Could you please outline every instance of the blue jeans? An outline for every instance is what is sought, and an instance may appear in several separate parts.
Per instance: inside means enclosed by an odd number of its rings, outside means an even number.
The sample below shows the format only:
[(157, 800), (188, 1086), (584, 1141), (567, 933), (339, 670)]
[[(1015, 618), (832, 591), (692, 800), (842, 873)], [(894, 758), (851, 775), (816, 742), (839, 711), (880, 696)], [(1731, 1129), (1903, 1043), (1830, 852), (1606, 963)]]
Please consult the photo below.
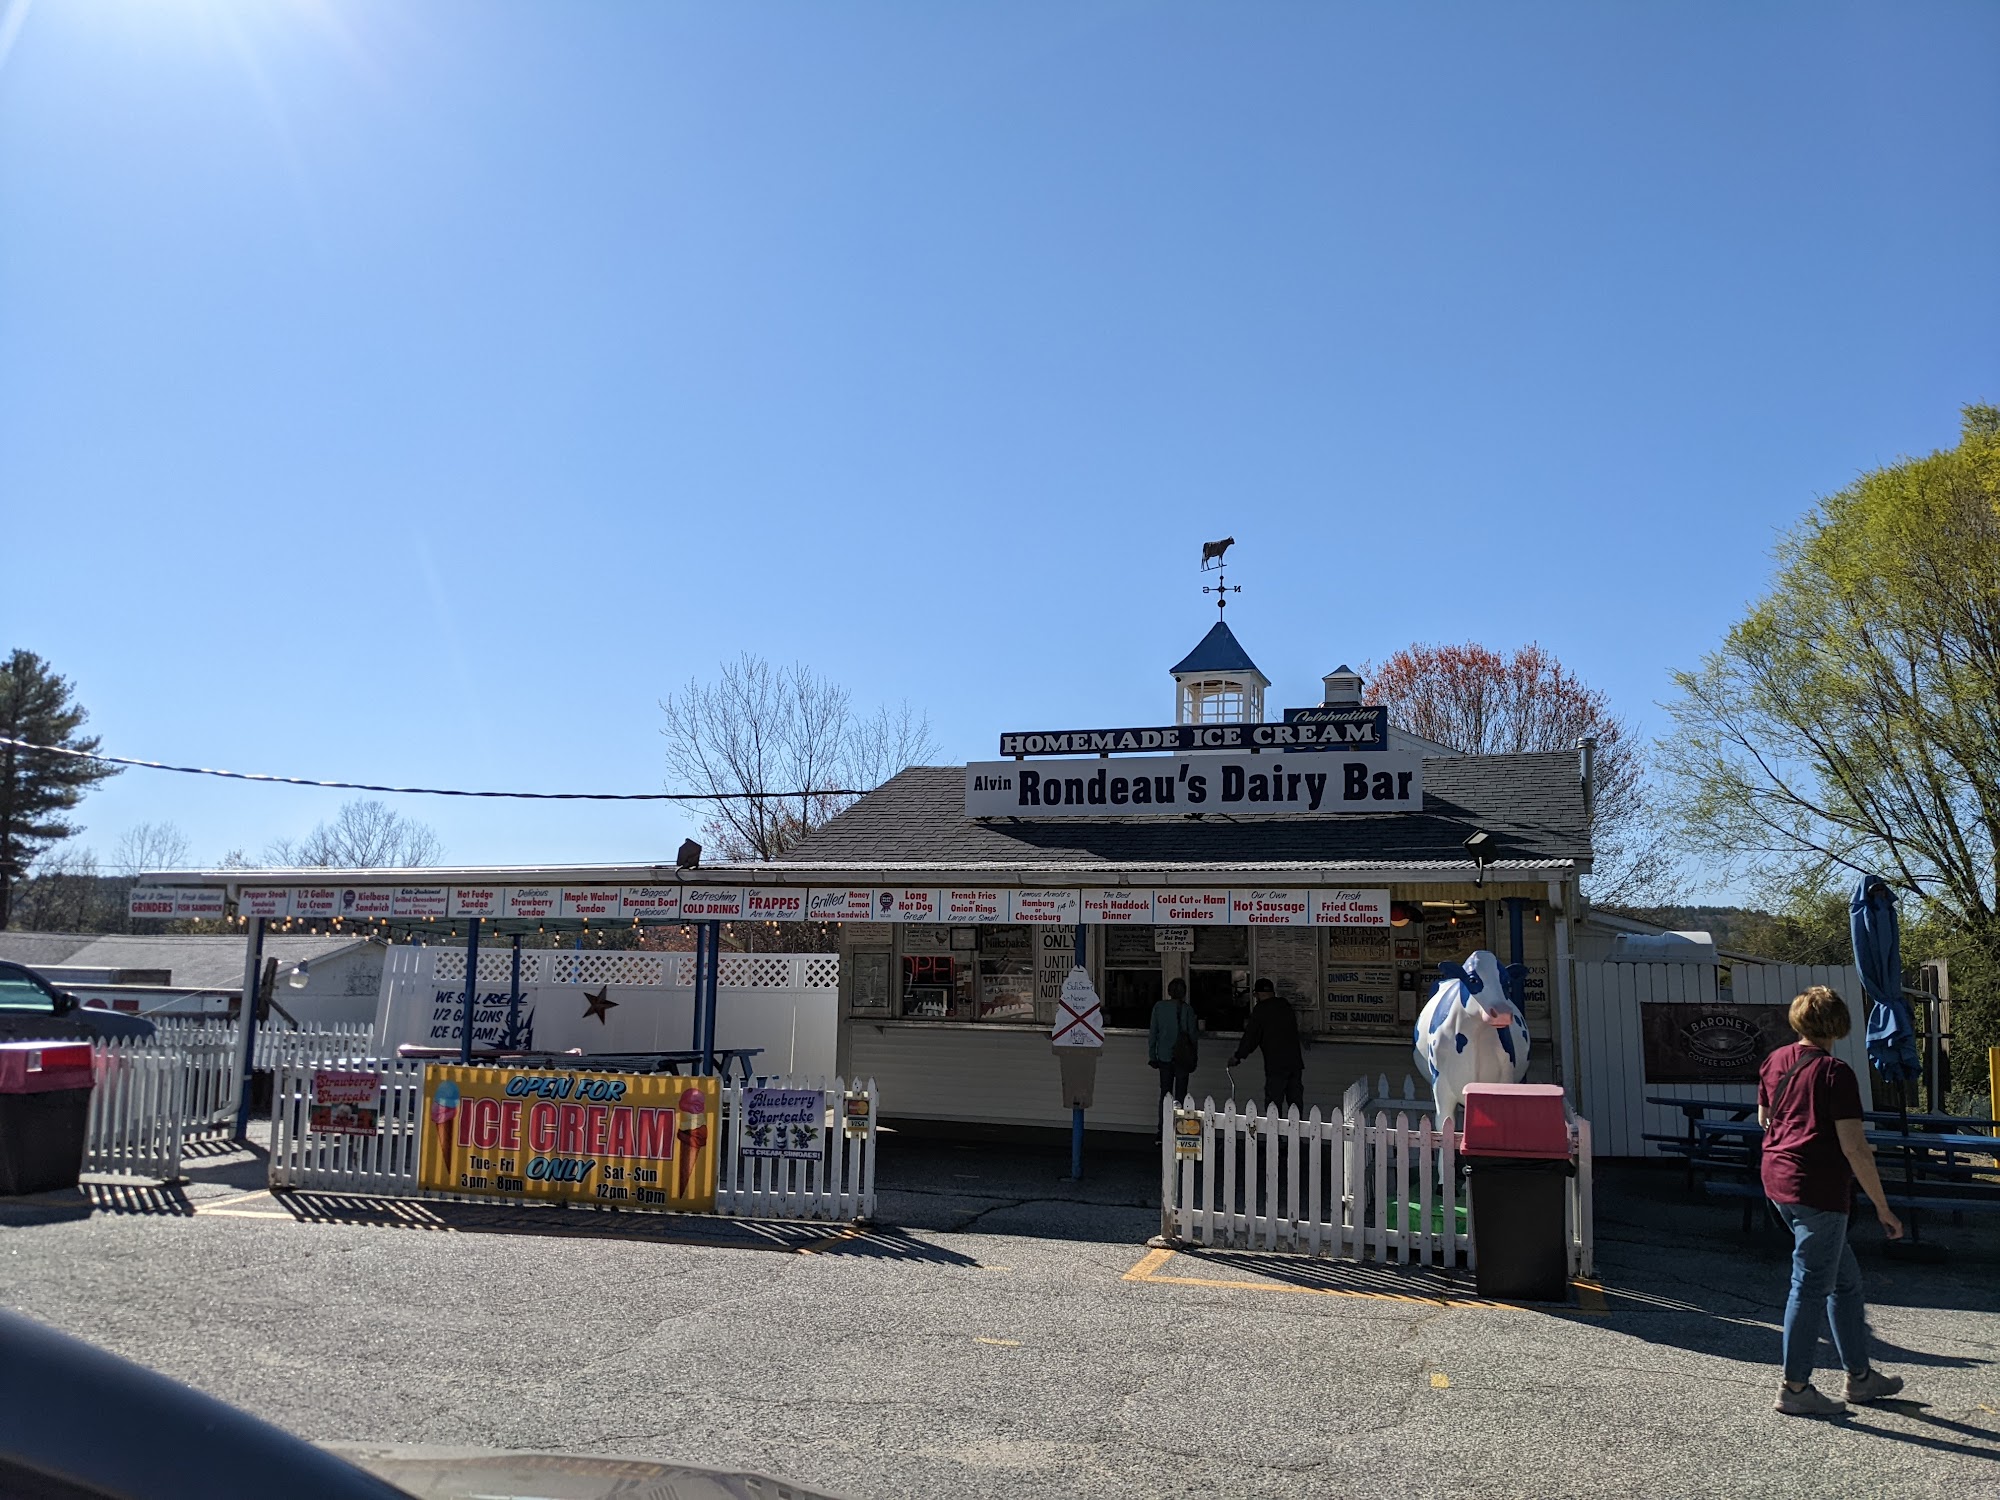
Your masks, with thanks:
[(1790, 1291), (1783, 1324), (1784, 1379), (1795, 1384), (1811, 1380), (1820, 1332), (1827, 1326), (1842, 1367), (1851, 1374), (1864, 1374), (1870, 1367), (1861, 1273), (1847, 1238), (1848, 1215), (1785, 1202), (1772, 1204), (1792, 1230), (1795, 1239)]

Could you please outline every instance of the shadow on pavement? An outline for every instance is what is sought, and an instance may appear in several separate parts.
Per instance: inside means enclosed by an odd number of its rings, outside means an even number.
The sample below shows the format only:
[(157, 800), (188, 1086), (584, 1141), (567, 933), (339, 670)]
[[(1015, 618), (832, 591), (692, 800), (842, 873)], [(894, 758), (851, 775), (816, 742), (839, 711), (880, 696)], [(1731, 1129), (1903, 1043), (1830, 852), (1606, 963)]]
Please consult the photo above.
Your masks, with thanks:
[(591, 1239), (970, 1266), (978, 1265), (977, 1259), (914, 1239), (899, 1229), (873, 1226), (719, 1218), (697, 1215), (641, 1215), (553, 1205), (535, 1206), (353, 1196), (324, 1193), (290, 1191), (271, 1194), (276, 1206), (303, 1223), (441, 1232)]
[[(2000, 1434), (1969, 1424), (1931, 1415), (1925, 1403), (1906, 1400), (1885, 1400), (1874, 1403), (1872, 1407), (1850, 1408), (1849, 1429), (1889, 1441), (1932, 1450), (2000, 1461)], [(1906, 1432), (1874, 1425), (1866, 1420), (1868, 1412), (1877, 1410), (1889, 1412), (1924, 1425), (1978, 1441), (1963, 1442), (1916, 1432)]]

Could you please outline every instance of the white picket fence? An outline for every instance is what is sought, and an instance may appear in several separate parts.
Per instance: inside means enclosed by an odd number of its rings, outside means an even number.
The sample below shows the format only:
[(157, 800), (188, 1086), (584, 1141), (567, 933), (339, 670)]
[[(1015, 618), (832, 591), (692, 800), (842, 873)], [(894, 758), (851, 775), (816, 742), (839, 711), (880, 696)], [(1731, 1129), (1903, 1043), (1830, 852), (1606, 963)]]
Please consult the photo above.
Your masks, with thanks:
[[(275, 1075), (269, 1182), (273, 1189), (328, 1191), (399, 1197), (454, 1198), (465, 1196), (421, 1190), (417, 1182), (425, 1062), (399, 1058), (310, 1061), (282, 1066)], [(721, 1097), (722, 1131), (716, 1214), (773, 1219), (852, 1221), (874, 1215), (877, 1097), (873, 1082), (854, 1086), (870, 1102), (865, 1132), (847, 1135), (843, 1120), (847, 1083), (838, 1079), (806, 1081), (767, 1080), (767, 1087), (820, 1090), (826, 1101), (816, 1160), (745, 1157), (742, 1119), (744, 1083), (726, 1080)], [(372, 1136), (324, 1134), (309, 1129), (311, 1074), (323, 1065), (378, 1072), (383, 1076), (379, 1130)], [(648, 1211), (620, 1204), (617, 1211)]]
[[(1296, 1252), (1380, 1263), (1445, 1268), (1474, 1266), (1469, 1199), (1460, 1180), (1456, 1133), (1436, 1125), (1428, 1098), (1419, 1100), (1409, 1079), (1400, 1100), (1389, 1099), (1387, 1080), (1380, 1078), (1372, 1100), (1366, 1079), (1349, 1086), (1338, 1114), (1324, 1117), (1316, 1106), (1308, 1114), (1205, 1100), (1200, 1106), (1200, 1157), (1179, 1158), (1171, 1102), (1163, 1100), (1162, 1235), (1170, 1240), (1213, 1247)], [(1571, 1119), (1571, 1147), (1577, 1169), (1566, 1194), (1566, 1222), (1571, 1276), (1590, 1276), (1593, 1263), (1589, 1122)]]
[(853, 1085), (853, 1093), (866, 1095), (868, 1110), (865, 1131), (847, 1135), (842, 1116), (849, 1088), (843, 1079), (804, 1082), (769, 1081), (769, 1087), (821, 1090), (824, 1103), (816, 1158), (797, 1159), (745, 1156), (744, 1095), (750, 1086), (739, 1080), (725, 1082), (722, 1095), (724, 1143), (717, 1197), (717, 1213), (742, 1217), (847, 1221), (874, 1217), (875, 1206), (876, 1124), (879, 1100), (873, 1080)]
[[(186, 1147), (192, 1142), (227, 1137), (234, 1128), (240, 1090), (234, 1067), (236, 1025), (175, 1021), (158, 1026), (153, 1038), (107, 1038), (92, 1042), (94, 1082), (83, 1170), (178, 1181)], [(260, 1031), (254, 1049), (263, 1067), (282, 1060), (308, 1060), (349, 1050), (355, 1037), (365, 1042), (368, 1026)]]

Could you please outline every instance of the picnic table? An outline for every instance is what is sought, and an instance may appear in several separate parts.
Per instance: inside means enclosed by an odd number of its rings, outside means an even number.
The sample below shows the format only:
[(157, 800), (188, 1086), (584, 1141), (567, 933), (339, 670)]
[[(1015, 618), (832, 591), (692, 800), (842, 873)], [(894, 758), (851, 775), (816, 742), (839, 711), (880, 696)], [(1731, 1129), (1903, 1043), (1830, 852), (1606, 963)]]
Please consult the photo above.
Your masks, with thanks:
[[(1884, 1166), (1884, 1191), (1891, 1206), (1908, 1211), (1913, 1240), (1918, 1235), (1918, 1210), (1928, 1208), (1953, 1212), (2000, 1210), (2000, 1181), (1993, 1176), (1994, 1159), (2000, 1158), (2000, 1141), (1991, 1133), (1994, 1122), (1952, 1116), (1916, 1115), (1908, 1117), (1911, 1130), (1901, 1129), (1904, 1117), (1895, 1111), (1866, 1111), (1866, 1140), (1893, 1160)], [(1646, 1102), (1680, 1108), (1688, 1124), (1686, 1137), (1647, 1136), (1667, 1151), (1687, 1157), (1689, 1186), (1700, 1173), (1704, 1190), (1713, 1195), (1743, 1197), (1746, 1230), (1756, 1203), (1764, 1199), (1759, 1168), (1763, 1130), (1754, 1118), (1755, 1101), (1691, 1100), (1654, 1096)], [(1895, 1161), (1900, 1161), (1902, 1182), (1893, 1181)]]

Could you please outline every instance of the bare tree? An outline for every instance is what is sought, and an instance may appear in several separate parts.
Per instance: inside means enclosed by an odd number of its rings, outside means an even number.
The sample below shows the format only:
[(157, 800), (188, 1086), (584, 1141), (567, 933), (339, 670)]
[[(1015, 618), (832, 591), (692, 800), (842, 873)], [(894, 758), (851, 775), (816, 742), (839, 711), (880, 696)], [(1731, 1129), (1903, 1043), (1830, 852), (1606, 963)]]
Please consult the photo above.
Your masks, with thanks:
[(170, 821), (140, 823), (126, 831), (118, 840), (113, 864), (121, 873), (137, 875), (184, 866), (188, 861), (189, 841), (180, 828)]
[(1678, 869), (1668, 844), (1655, 829), (1643, 750), (1624, 721), (1612, 713), (1604, 693), (1587, 686), (1550, 653), (1531, 643), (1507, 656), (1477, 644), (1446, 646), (1412, 645), (1366, 672), (1370, 698), (1387, 706), (1397, 727), (1467, 754), (1573, 750), (1586, 735), (1598, 741), (1593, 776), (1593, 874), (1587, 878), (1591, 899), (1608, 906), (1672, 901), (1679, 888)]
[(701, 831), (724, 859), (772, 859), (894, 773), (938, 754), (927, 719), (905, 704), (857, 717), (849, 691), (801, 664), (779, 667), (746, 652), (708, 684), (692, 679), (682, 691), (662, 700), (670, 784), (714, 799), (697, 804), (706, 815)]
[[(38, 858), (18, 886), (13, 916), (22, 928), (51, 932), (80, 932), (113, 930), (124, 915), (123, 883), (106, 880), (92, 851), (70, 844), (47, 851)], [(109, 897), (106, 887), (119, 886), (115, 904)]]
[(402, 816), (377, 799), (356, 799), (343, 804), (333, 821), (320, 823), (301, 840), (277, 840), (266, 848), (265, 861), (269, 866), (296, 868), (413, 868), (436, 864), (442, 856), (442, 843), (431, 826)]

